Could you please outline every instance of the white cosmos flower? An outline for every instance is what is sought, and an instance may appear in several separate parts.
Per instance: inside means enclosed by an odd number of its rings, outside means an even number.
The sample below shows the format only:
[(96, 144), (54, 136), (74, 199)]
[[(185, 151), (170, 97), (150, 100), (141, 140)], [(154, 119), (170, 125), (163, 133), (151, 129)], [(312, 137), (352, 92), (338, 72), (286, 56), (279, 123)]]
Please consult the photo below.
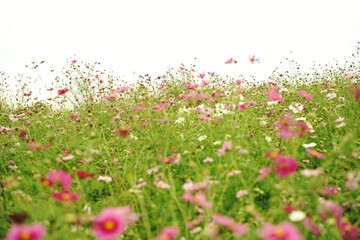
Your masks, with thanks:
[(294, 210), (296, 211), (292, 211), (289, 216), (289, 219), (293, 222), (299, 222), (304, 220), (306, 216), (307, 215), (303, 212), (299, 210)]

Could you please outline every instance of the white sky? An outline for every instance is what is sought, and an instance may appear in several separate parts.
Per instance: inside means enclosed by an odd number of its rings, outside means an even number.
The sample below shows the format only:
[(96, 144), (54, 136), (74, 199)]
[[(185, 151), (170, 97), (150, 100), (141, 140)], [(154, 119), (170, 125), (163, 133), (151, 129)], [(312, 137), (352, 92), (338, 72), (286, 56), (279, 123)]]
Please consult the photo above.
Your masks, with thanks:
[[(104, 0), (100, 1), (82, 0), (0, 0), (0, 70), (12, 74), (25, 71), (25, 65), (33, 61), (45, 60), (46, 64), (42, 66), (38, 73), (48, 78), (49, 70), (66, 66), (66, 59), (73, 58), (89, 62), (100, 61), (106, 69), (120, 75), (130, 76), (134, 71), (138, 74), (160, 75), (170, 66), (177, 68), (180, 63), (195, 63), (198, 71), (214, 71), (221, 74), (251, 74), (258, 78), (265, 79), (284, 57), (292, 57), (303, 65), (311, 66), (313, 61), (324, 63), (347, 56), (354, 52), (357, 41), (360, 41), (360, 0), (197, 0)], [(260, 58), (261, 64), (250, 65), (247, 58), (253, 54)], [(238, 64), (230, 66), (223, 64), (230, 56), (238, 60)]]

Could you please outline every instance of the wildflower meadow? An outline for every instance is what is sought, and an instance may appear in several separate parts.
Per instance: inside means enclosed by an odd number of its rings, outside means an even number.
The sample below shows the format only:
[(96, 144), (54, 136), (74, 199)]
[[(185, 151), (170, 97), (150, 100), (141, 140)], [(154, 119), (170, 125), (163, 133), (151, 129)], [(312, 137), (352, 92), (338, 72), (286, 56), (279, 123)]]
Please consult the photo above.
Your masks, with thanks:
[[(2, 72), (0, 107), (0, 239), (12, 240), (67, 239), (263, 239), (271, 240), (326, 239), (359, 239), (360, 215), (360, 71), (358, 51), (342, 65), (323, 66), (310, 73), (296, 72), (297, 65), (292, 62), (294, 71), (275, 70), (270, 78), (261, 82), (219, 75), (214, 72), (202, 72), (193, 65), (170, 69), (160, 76), (141, 75), (136, 83), (128, 83), (104, 70), (99, 62), (90, 64), (72, 58), (51, 87), (44, 91), (49, 97), (40, 101), (23, 78), (18, 79), (18, 89), (15, 93), (7, 87), (8, 77)], [(262, 64), (256, 56), (249, 56), (249, 64)], [(222, 60), (219, 64), (238, 64), (234, 58)], [(34, 63), (29, 68), (41, 67), (41, 63)]]

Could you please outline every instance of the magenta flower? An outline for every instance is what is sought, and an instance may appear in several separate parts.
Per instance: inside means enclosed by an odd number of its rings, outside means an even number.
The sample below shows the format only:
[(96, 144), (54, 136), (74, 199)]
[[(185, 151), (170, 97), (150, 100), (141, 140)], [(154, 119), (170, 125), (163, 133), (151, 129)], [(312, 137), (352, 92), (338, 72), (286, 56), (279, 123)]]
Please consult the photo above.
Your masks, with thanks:
[(53, 170), (49, 172), (47, 178), (52, 184), (60, 186), (65, 189), (66, 189), (70, 186), (72, 182), (72, 178), (70, 174), (61, 170), (56, 171), (54, 170)]
[(123, 233), (126, 229), (128, 225), (133, 223), (137, 221), (139, 217), (137, 214), (132, 213), (130, 207), (126, 206), (125, 207), (105, 208), (100, 214), (95, 217), (93, 224), (93, 229), (97, 238), (97, 239), (104, 240), (109, 239), (114, 239)]
[(178, 235), (179, 233), (179, 229), (177, 227), (173, 226), (171, 227), (165, 227), (160, 234), (160, 235), (156, 237), (156, 240), (171, 240), (175, 239)]
[(69, 91), (69, 89), (65, 88), (63, 89), (59, 89), (58, 91), (58, 95), (64, 95), (65, 93)]
[(80, 194), (77, 194), (73, 193), (68, 190), (64, 190), (64, 191), (59, 193), (53, 192), (51, 194), (54, 199), (63, 202), (72, 202), (76, 201), (80, 199)]
[(213, 217), (213, 222), (218, 225), (220, 225), (232, 231), (236, 236), (240, 236), (246, 233), (248, 230), (247, 226), (240, 224), (235, 223), (235, 222), (232, 218), (225, 216), (217, 214), (216, 213)]
[(265, 240), (301, 240), (302, 236), (294, 225), (288, 222), (284, 222), (281, 224), (277, 225), (265, 224), (265, 226), (258, 232), (258, 236), (261, 238)]
[(338, 226), (341, 232), (341, 235), (342, 239), (354, 240), (358, 240), (359, 228), (358, 228), (349, 222), (344, 222), (340, 221), (338, 224)]
[(40, 224), (36, 223), (32, 225), (14, 225), (12, 226), (4, 240), (42, 240), (46, 233), (45, 227)]
[(273, 88), (273, 89), (269, 91), (268, 96), (269, 101), (276, 101), (280, 103), (281, 102), (283, 102), (283, 98), (281, 94), (277, 92), (278, 90), (278, 88)]
[(281, 178), (285, 177), (293, 173), (297, 170), (298, 166), (298, 165), (297, 161), (293, 158), (289, 157), (284, 157), (286, 156), (279, 155), (273, 162), (273, 167), (276, 174)]
[(308, 99), (312, 99), (314, 97), (312, 95), (308, 93), (304, 90), (300, 90), (302, 91), (299, 91), (298, 95), (301, 97)]

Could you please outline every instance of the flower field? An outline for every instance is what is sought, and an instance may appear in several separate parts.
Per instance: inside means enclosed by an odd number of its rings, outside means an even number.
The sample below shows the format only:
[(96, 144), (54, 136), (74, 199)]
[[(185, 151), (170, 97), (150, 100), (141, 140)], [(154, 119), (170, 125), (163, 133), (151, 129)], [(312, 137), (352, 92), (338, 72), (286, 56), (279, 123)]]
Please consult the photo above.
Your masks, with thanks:
[[(38, 101), (33, 97), (32, 89), (21, 88), (14, 106), (1, 95), (0, 137), (0, 238), (10, 240), (65, 239), (267, 239), (359, 239), (360, 214), (360, 69), (357, 64), (350, 64), (345, 68), (337, 68), (318, 74), (293, 76), (285, 72), (275, 72), (270, 80), (260, 83), (220, 76), (213, 72), (199, 72), (192, 66), (169, 70), (159, 77), (140, 76), (138, 82), (128, 84), (99, 69), (101, 65), (78, 62), (74, 58), (48, 92), (51, 96), (45, 101)], [(233, 58), (222, 64), (237, 64)], [(259, 64), (254, 55), (250, 64)]]

